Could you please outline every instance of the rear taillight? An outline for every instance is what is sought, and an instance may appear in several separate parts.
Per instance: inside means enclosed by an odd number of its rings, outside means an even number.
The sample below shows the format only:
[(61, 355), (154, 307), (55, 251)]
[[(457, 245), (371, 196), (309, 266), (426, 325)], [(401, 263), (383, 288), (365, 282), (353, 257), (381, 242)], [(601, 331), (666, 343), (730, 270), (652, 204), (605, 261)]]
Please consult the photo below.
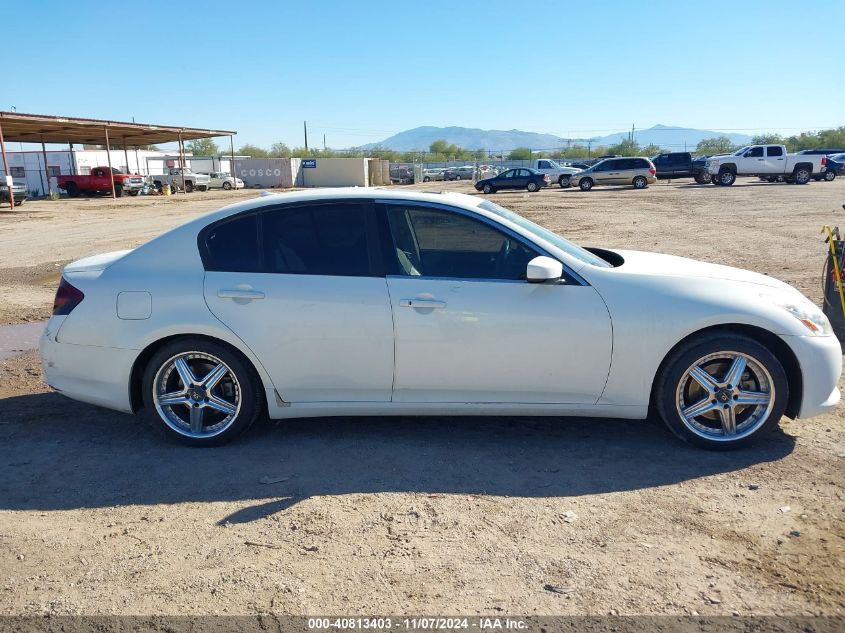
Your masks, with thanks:
[(550, 176), (548, 174), (544, 174), (544, 181), (549, 182), (550, 182)]
[(53, 315), (68, 315), (73, 309), (79, 305), (84, 298), (84, 293), (75, 287), (62, 277), (56, 293), (53, 309)]
[(821, 165), (824, 166), (827, 164), (827, 157), (823, 156), (821, 161)]
[(651, 168), (648, 170), (651, 175), (655, 175), (656, 174), (656, 170), (655, 168)]

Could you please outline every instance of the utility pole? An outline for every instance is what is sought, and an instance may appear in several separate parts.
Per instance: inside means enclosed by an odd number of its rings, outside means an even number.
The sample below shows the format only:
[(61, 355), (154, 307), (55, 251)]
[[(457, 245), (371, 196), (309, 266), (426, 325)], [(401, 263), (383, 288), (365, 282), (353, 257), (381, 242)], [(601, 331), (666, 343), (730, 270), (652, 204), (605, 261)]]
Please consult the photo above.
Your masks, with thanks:
[(305, 149), (308, 150), (308, 145), (307, 126), (307, 122), (305, 121), (303, 122), (304, 132), (304, 139)]
[(633, 123), (632, 126), (632, 127), (630, 139), (632, 146), (634, 143), (635, 127)]
[(327, 148), (326, 143), (326, 136), (324, 132), (323, 137), (324, 152)]

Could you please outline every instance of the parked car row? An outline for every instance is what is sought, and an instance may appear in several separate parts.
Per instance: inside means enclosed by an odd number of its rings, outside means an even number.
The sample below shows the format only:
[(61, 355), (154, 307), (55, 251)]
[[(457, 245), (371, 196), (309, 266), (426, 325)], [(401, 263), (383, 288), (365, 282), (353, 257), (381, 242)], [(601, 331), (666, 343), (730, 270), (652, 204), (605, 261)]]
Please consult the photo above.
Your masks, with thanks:
[(225, 189), (244, 188), (245, 184), (242, 180), (224, 172), (194, 173), (190, 169), (168, 168), (166, 173), (144, 177), (136, 174), (125, 174), (118, 169), (112, 167), (110, 176), (109, 167), (95, 167), (90, 169), (88, 174), (62, 175), (56, 177), (58, 187), (66, 192), (71, 197), (77, 197), (81, 195), (111, 194), (113, 180), (115, 196), (120, 197), (124, 194), (136, 196), (148, 187), (152, 187), (161, 192), (164, 185), (168, 185), (172, 191), (184, 190), (188, 194), (195, 190), (204, 191), (214, 187)]

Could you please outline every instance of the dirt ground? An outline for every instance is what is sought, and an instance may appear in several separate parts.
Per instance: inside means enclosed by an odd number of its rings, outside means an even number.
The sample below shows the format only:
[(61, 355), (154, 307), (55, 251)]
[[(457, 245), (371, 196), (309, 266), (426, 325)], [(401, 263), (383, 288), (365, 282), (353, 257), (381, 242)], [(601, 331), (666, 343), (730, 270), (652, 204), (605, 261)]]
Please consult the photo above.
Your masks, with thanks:
[[(425, 418), (344, 418), (263, 423), (230, 447), (197, 451), (166, 442), (143, 420), (63, 399), (42, 384), (36, 352), (27, 352), (0, 363), (0, 614), (423, 614), (845, 614), (845, 422), (841, 411), (804, 422), (784, 420), (779, 431), (750, 450), (723, 454), (695, 450), (679, 442), (659, 424), (599, 419)], [(844, 222), (845, 180), (794, 187), (741, 180), (730, 189), (677, 182), (637, 191), (627, 188), (495, 194), (492, 198), (582, 244), (659, 251), (748, 268), (784, 279), (819, 303), (824, 252), (820, 226)], [(173, 198), (28, 202), (16, 212), (0, 214), (0, 324), (46, 319), (62, 264), (92, 253), (131, 247), (198, 214), (257, 192), (197, 193)], [(473, 191), (469, 183), (430, 183), (413, 188)]]

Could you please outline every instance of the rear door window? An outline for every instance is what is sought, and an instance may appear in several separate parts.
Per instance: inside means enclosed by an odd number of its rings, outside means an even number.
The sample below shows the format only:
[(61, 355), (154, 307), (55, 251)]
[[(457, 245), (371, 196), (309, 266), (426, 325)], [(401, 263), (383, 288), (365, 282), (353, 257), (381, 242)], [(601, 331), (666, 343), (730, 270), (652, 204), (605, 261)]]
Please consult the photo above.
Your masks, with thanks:
[(298, 274), (344, 276), (368, 276), (371, 272), (365, 205), (353, 202), (338, 201), (329, 203), (273, 210), (262, 214), (261, 224), (265, 272), (283, 274)]
[(772, 157), (778, 157), (783, 155), (783, 148), (779, 146), (769, 146), (767, 149), (767, 156)]
[(209, 271), (234, 272), (260, 272), (260, 265), (257, 216), (253, 215), (242, 216), (214, 225), (204, 236), (205, 249), (202, 255), (205, 269)]

